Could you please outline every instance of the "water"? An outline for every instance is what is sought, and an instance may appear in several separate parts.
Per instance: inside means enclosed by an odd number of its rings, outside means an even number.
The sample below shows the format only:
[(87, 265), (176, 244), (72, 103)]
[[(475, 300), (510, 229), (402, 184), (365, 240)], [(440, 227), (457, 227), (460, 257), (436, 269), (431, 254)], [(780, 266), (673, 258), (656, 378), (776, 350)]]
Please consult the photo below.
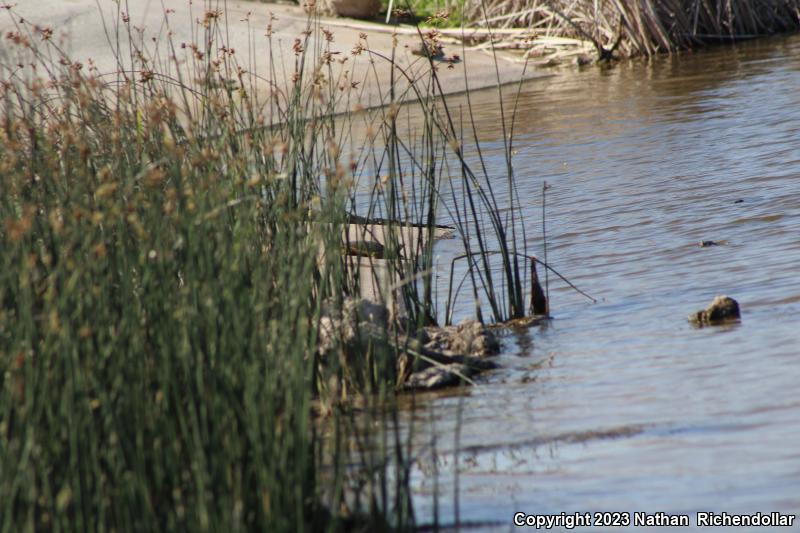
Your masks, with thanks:
[[(518, 110), (515, 165), (532, 251), (540, 252), (541, 186), (547, 180), (549, 260), (600, 302), (592, 304), (551, 278), (553, 321), (540, 329), (506, 334), (498, 369), (461, 395), (454, 391), (417, 397), (416, 408), (405, 410), (405, 425), (414, 417), (417, 459), (413, 473), (417, 519), (422, 523), (433, 522), (433, 493), (437, 493), (440, 523), (455, 523), (454, 470), (458, 417), (462, 416), (458, 448), (459, 520), (480, 529), (510, 529), (513, 512), (542, 513), (605, 511), (688, 513), (700, 511), (800, 513), (800, 145), (800, 38), (776, 38), (744, 45), (566, 74), (525, 86)], [(685, 316), (706, 306), (716, 294), (728, 294), (740, 302), (744, 319), (736, 326), (693, 329)], [(503, 160), (498, 131), (483, 131), (490, 167), (503, 177)], [(496, 124), (499, 111), (495, 94), (478, 97), (478, 124)], [(700, 240), (715, 240), (720, 246), (699, 247)], [(430, 460), (434, 438), (438, 460)]]

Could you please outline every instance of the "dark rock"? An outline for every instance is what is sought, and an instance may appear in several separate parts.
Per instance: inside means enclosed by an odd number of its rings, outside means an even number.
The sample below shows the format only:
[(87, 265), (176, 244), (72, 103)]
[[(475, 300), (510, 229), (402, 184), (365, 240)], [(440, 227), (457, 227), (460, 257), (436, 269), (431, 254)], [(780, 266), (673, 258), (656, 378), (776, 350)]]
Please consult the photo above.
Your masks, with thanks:
[(381, 4), (379, 0), (317, 0), (316, 2), (310, 3), (305, 6), (306, 12), (315, 12), (324, 15), (369, 19), (376, 17), (380, 10)]
[(378, 258), (383, 258), (385, 254), (385, 249), (383, 245), (376, 241), (356, 241), (347, 243), (346, 250), (347, 255), (356, 256)]
[(688, 317), (689, 321), (698, 326), (711, 325), (719, 324), (740, 319), (740, 309), (737, 301), (727, 296), (722, 295), (714, 298), (711, 304), (705, 309), (692, 314)]
[(712, 240), (703, 240), (697, 244), (701, 247), (706, 247), (717, 246), (720, 244), (719, 243)]

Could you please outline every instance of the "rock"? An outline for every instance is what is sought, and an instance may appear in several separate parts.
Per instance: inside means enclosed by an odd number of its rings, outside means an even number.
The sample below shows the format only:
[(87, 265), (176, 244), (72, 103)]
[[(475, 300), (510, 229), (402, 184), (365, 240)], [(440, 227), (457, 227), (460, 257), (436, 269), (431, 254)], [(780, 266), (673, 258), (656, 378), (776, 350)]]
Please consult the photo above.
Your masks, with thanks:
[(389, 323), (389, 312), (385, 306), (363, 299), (345, 298), (341, 311), (326, 305), (323, 309), (320, 324), (318, 346), (318, 352), (322, 355), (333, 350), (338, 346), (344, 346), (346, 352), (352, 352), (360, 348), (361, 343), (371, 338), (385, 338)]
[(423, 389), (428, 390), (451, 386), (458, 384), (461, 380), (460, 375), (468, 377), (471, 375), (468, 367), (454, 362), (453, 364), (441, 366), (432, 366), (423, 370), (410, 375), (405, 384), (406, 389)]
[(454, 351), (474, 356), (484, 356), (493, 355), (499, 352), (499, 344), (492, 332), (476, 321), (470, 321), (460, 324), (457, 328), (458, 335), (453, 339), (452, 348)]
[(326, 0), (331, 7), (334, 13), (339, 16), (346, 17), (370, 19), (377, 16), (381, 8), (381, 2), (378, 0)]
[(448, 355), (458, 354), (483, 357), (497, 354), (500, 348), (499, 343), (492, 332), (478, 321), (469, 320), (463, 322), (456, 327), (448, 326), (443, 328), (433, 327), (424, 328), (429, 339), (424, 345), (428, 349)]
[(379, 0), (318, 0), (316, 3), (306, 4), (306, 11), (313, 11), (315, 8), (319, 14), (325, 15), (346, 17), (368, 19), (372, 19), (377, 16), (381, 8), (381, 4)]
[(383, 258), (385, 254), (385, 249), (383, 245), (376, 241), (356, 241), (348, 243), (345, 250), (347, 255), (364, 257)]
[[(415, 332), (413, 336), (405, 337), (403, 341), (406, 350), (398, 356), (397, 366), (398, 384), (408, 388), (422, 389), (443, 387), (458, 382), (461, 377), (457, 375), (448, 377), (443, 374), (457, 372), (464, 376), (469, 377), (486, 370), (497, 368), (497, 364), (491, 358), (454, 352), (450, 350), (443, 351), (437, 341), (431, 339), (431, 333), (441, 340), (445, 338), (451, 340), (457, 337), (445, 337), (454, 332), (459, 328), (438, 328), (431, 327)], [(472, 338), (470, 349), (477, 353), (487, 354), (491, 350), (485, 349), (484, 343), (489, 342), (486, 338), (482, 325), (478, 336)], [(478, 329), (470, 323), (462, 325), (466, 330)], [(491, 341), (496, 342), (492, 336)]]
[(740, 311), (738, 302), (730, 297), (721, 295), (714, 298), (711, 304), (705, 309), (692, 314), (688, 316), (689, 321), (698, 326), (709, 325), (713, 325), (740, 319)]
[(359, 322), (367, 322), (375, 326), (386, 329), (388, 327), (389, 315), (388, 309), (384, 306), (366, 299), (356, 300), (350, 297), (345, 303), (345, 313), (355, 314)]
[[(409, 389), (431, 389), (453, 385), (482, 371), (498, 367), (495, 362), (485, 357), (499, 352), (499, 344), (493, 333), (477, 321), (465, 321), (456, 327), (450, 326), (445, 328), (431, 327), (404, 334), (399, 325), (393, 324), (389, 312), (385, 306), (367, 300), (347, 297), (340, 307), (329, 305), (323, 306), (318, 337), (318, 354), (323, 357), (332, 357), (342, 354), (349, 359), (361, 357), (373, 343), (382, 343), (387, 347), (396, 346), (396, 359), (398, 386)], [(404, 336), (389, 335), (390, 330)]]
[(719, 244), (718, 242), (711, 240), (703, 240), (697, 244), (701, 247), (705, 247), (718, 246)]
[(430, 390), (459, 384), (464, 378), (468, 379), (484, 371), (497, 368), (497, 364), (490, 360), (468, 356), (457, 356), (449, 357), (438, 354), (436, 358), (439, 362), (434, 365), (427, 363), (419, 370), (410, 374), (405, 381), (404, 385), (405, 389), (421, 389)]

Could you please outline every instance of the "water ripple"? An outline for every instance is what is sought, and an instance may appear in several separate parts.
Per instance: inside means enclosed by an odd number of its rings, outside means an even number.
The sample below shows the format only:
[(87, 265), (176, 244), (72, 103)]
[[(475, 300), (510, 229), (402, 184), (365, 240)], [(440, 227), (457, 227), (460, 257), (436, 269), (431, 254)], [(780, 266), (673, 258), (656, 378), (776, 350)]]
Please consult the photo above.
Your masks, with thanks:
[[(456, 421), (461, 410), (461, 518), (479, 523), (508, 523), (513, 511), (630, 510), (689, 512), (695, 510), (796, 512), (800, 505), (800, 473), (796, 443), (800, 440), (800, 328), (796, 327), (800, 308), (800, 135), (800, 38), (778, 38), (756, 43), (621, 65), (608, 71), (590, 70), (530, 84), (521, 95), (517, 123), (517, 185), (527, 219), (533, 220), (527, 245), (539, 254), (540, 193), (543, 179), (553, 186), (548, 196), (549, 259), (601, 302), (594, 306), (552, 281), (554, 321), (518, 345), (508, 336), (502, 369), (491, 374), (465, 396), (432, 396), (407, 416), (434, 417), (442, 453), (439, 469), (443, 521), (453, 517), (446, 481), (451, 480)], [(743, 322), (727, 328), (691, 329), (685, 315), (704, 306), (719, 292), (736, 297), (743, 307)], [(415, 474), (421, 516), (430, 508), (431, 474), (421, 456)], [(476, 98), (479, 124), (497, 122), (496, 95)], [(486, 161), (502, 175), (502, 144), (487, 131)], [(725, 241), (719, 247), (699, 248), (698, 241)], [(419, 431), (417, 437), (423, 445), (431, 434)]]

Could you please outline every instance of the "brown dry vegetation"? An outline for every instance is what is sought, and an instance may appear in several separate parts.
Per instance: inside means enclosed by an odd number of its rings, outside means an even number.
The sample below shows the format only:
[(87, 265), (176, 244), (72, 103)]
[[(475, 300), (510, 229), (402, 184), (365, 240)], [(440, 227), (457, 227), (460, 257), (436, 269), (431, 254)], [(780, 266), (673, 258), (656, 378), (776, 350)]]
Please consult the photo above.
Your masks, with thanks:
[[(469, 27), (489, 27), (497, 30), (494, 35), (507, 41), (506, 48), (535, 49), (535, 39), (562, 38), (575, 39), (592, 43), (600, 57), (613, 49), (623, 56), (649, 55), (694, 47), (715, 42), (737, 40), (795, 30), (800, 26), (800, 3), (796, 0), (717, 0), (713, 1), (699, 0), (466, 0), (462, 8), (451, 2), (448, 7), (459, 12)], [(548, 46), (557, 47), (571, 43), (548, 41)]]

